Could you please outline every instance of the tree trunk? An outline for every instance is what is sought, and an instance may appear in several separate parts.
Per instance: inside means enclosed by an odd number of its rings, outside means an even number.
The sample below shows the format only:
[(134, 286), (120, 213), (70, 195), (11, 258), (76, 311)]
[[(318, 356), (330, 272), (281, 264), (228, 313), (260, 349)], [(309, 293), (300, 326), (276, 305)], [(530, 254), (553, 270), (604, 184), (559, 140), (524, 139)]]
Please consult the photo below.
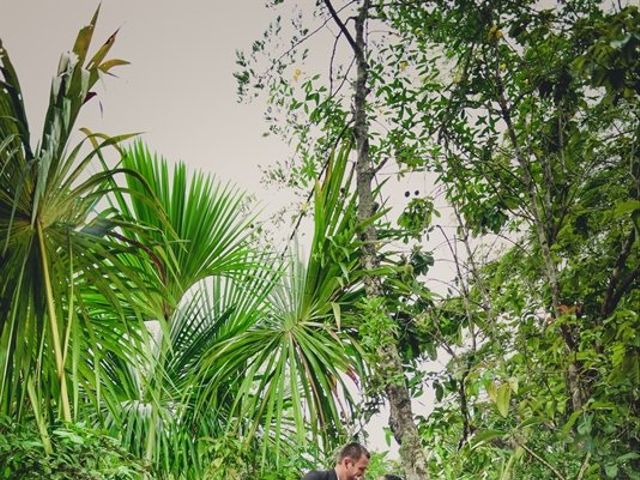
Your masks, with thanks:
[[(400, 455), (407, 480), (424, 480), (428, 478), (426, 459), (413, 415), (410, 392), (407, 386), (402, 362), (395, 342), (388, 342), (380, 347), (381, 364), (377, 366), (377, 372), (381, 377), (390, 409), (389, 426), (400, 446)], [(369, 137), (366, 107), (368, 68), (365, 52), (365, 41), (364, 32), (370, 1), (364, 0), (355, 23), (356, 27), (355, 50), (357, 66), (354, 100), (354, 133), (357, 151), (356, 176), (356, 184), (358, 199), (358, 221), (363, 222), (374, 216), (375, 211), (372, 184), (375, 175), (369, 152)], [(374, 271), (379, 267), (377, 236), (376, 228), (370, 223), (361, 234), (363, 242), (361, 260), (363, 268), (368, 271)], [(383, 294), (381, 280), (378, 275), (367, 275), (365, 279), (365, 287), (368, 298), (378, 298)]]

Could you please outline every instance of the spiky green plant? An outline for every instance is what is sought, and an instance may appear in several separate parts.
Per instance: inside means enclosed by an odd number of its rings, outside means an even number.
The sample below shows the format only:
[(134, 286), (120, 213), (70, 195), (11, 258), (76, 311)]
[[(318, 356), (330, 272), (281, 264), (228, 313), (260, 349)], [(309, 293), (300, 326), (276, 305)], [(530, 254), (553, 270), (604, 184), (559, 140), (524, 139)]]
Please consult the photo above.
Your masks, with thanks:
[[(143, 277), (123, 261), (124, 245), (113, 237), (122, 219), (112, 213), (98, 213), (96, 208), (113, 188), (112, 178), (124, 170), (103, 167), (96, 157), (105, 147), (114, 146), (130, 136), (109, 137), (89, 133), (77, 144), (71, 146), (71, 138), (78, 115), (83, 105), (95, 95), (91, 88), (114, 67), (128, 63), (122, 60), (106, 58), (115, 40), (115, 33), (89, 58), (89, 50), (98, 15), (97, 10), (90, 23), (79, 32), (72, 50), (62, 55), (52, 86), (42, 136), (34, 149), (19, 82), (5, 47), (0, 45), (0, 271), (0, 412), (20, 417), (28, 395), (42, 422), (57, 416), (67, 421), (72, 420), (83, 402), (80, 392), (92, 392), (84, 397), (91, 398), (98, 404), (100, 396), (100, 362), (94, 357), (102, 351), (122, 351), (125, 333), (132, 343), (135, 337), (121, 303), (130, 290), (148, 291)], [(99, 298), (110, 311), (109, 318), (96, 318), (87, 302), (90, 297)]]
[[(314, 236), (309, 255), (303, 259), (296, 248), (283, 257), (254, 254), (248, 242), (250, 216), (240, 209), (239, 195), (199, 174), (189, 177), (180, 163), (173, 168), (139, 144), (129, 150), (123, 165), (138, 172), (141, 177), (129, 185), (132, 190), (144, 186), (158, 199), (175, 239), (170, 257), (175, 259), (171, 278), (158, 276), (157, 281), (166, 281), (178, 302), (157, 308), (165, 317), (161, 338), (141, 370), (121, 361), (110, 370), (116, 379), (120, 377), (122, 408), (109, 415), (108, 422), (114, 433), (122, 432), (124, 443), (138, 455), (146, 455), (161, 472), (197, 478), (211, 468), (211, 443), (232, 436), (251, 448), (261, 445), (261, 462), (279, 462), (298, 445), (314, 440), (332, 448), (345, 432), (341, 425), (349, 418), (351, 397), (348, 377), (362, 372), (361, 357), (349, 325), (341, 324), (341, 312), (359, 296), (355, 203), (349, 192), (351, 177), (347, 170), (349, 149), (346, 145), (330, 161), (325, 180), (316, 186)], [(154, 219), (146, 215), (146, 203), (133, 204), (121, 198), (118, 205), (131, 219), (150, 225)], [(143, 269), (157, 269), (150, 255), (134, 257)], [(206, 259), (194, 263), (191, 258)]]
[(153, 154), (140, 142), (125, 150), (122, 161), (123, 168), (137, 173), (126, 180), (127, 195), (117, 190), (112, 197), (112, 207), (133, 226), (144, 225), (144, 229), (122, 229), (128, 243), (144, 246), (145, 255), (130, 255), (127, 261), (132, 267), (147, 272), (147, 276), (163, 294), (138, 299), (145, 302), (156, 332), (156, 341), (151, 343), (141, 362), (130, 362), (114, 357), (109, 357), (111, 382), (118, 390), (119, 408), (105, 408), (105, 417), (109, 427), (132, 451), (153, 461), (161, 472), (199, 470), (198, 439), (217, 435), (226, 419), (225, 414), (195, 416), (190, 400), (191, 390), (199, 388), (193, 381), (203, 351), (255, 323), (263, 310), (264, 297), (269, 293), (276, 272), (266, 267), (249, 244), (254, 214), (247, 211), (243, 194), (230, 185), (223, 185), (211, 176), (198, 172), (189, 174), (184, 163), (169, 164), (164, 158)]
[(264, 455), (269, 445), (278, 453), (287, 442), (321, 442), (325, 448), (332, 448), (345, 434), (344, 425), (349, 419), (352, 400), (348, 377), (362, 372), (361, 356), (348, 325), (341, 325), (341, 305), (351, 304), (360, 294), (358, 276), (356, 204), (349, 191), (351, 176), (347, 170), (350, 147), (346, 145), (330, 157), (325, 180), (317, 184), (315, 190), (313, 239), (308, 257), (302, 258), (296, 248), (290, 252), (284, 274), (269, 296), (267, 314), (245, 331), (217, 345), (206, 353), (200, 382), (204, 387), (199, 393), (198, 405), (202, 408), (215, 407), (220, 400), (220, 391), (234, 378), (233, 386), (223, 398), (231, 402), (230, 414), (236, 419), (228, 424), (229, 430), (250, 441), (255, 436), (261, 437)]

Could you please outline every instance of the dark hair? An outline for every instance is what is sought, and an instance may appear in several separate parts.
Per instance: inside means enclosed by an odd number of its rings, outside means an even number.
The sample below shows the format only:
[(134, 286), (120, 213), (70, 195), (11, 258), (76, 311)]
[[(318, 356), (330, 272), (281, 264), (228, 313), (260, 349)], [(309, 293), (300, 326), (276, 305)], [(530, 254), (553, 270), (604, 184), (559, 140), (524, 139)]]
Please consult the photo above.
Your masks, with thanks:
[(346, 445), (341, 449), (337, 459), (340, 463), (344, 458), (349, 458), (355, 460), (359, 460), (363, 455), (370, 459), (370, 453), (361, 443), (353, 442)]
[(383, 477), (384, 480), (403, 480), (402, 478), (396, 475), (390, 474), (385, 474)]

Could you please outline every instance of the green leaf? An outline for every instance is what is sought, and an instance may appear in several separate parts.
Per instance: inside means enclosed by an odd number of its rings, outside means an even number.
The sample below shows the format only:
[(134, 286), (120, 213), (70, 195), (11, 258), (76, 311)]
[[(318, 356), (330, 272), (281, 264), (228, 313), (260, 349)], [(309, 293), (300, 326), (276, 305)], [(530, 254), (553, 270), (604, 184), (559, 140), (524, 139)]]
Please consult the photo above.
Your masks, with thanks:
[(129, 65), (131, 63), (130, 62), (120, 59), (112, 59), (104, 62), (99, 65), (99, 70), (106, 73), (110, 71), (113, 67)]
[(492, 381), (488, 381), (485, 385), (486, 390), (489, 397), (491, 401), (495, 403), (497, 400), (497, 389), (495, 383)]
[(443, 399), (444, 390), (440, 382), (434, 382), (433, 386), (435, 390), (435, 396), (437, 401), (439, 402)]
[(629, 452), (627, 453), (622, 455), (617, 458), (617, 462), (621, 464), (622, 464), (630, 460), (636, 460), (640, 459), (640, 454), (639, 454), (635, 452)]
[(497, 389), (496, 405), (500, 413), (504, 418), (508, 415), (510, 399), (511, 397), (511, 389), (509, 383), (504, 383)]
[(517, 428), (518, 430), (537, 425), (544, 424), (546, 420), (544, 417), (542, 417), (534, 416), (527, 419), (520, 423)]
[(385, 442), (388, 447), (390, 448), (393, 437), (393, 433), (389, 427), (383, 427), (383, 429), (385, 436)]
[(569, 418), (562, 427), (561, 432), (563, 436), (567, 436), (577, 421), (583, 413), (582, 411), (574, 411), (569, 417)]
[(616, 478), (618, 473), (618, 466), (614, 464), (608, 464), (604, 467), (605, 471), (605, 475), (606, 474), (608, 478)]
[(339, 304), (334, 302), (331, 302), (331, 304), (338, 331), (341, 329), (341, 309)]
[(614, 210), (614, 216), (619, 217), (623, 216), (627, 214), (635, 211), (640, 210), (640, 200), (630, 199), (625, 201), (617, 203)]
[(475, 433), (471, 441), (471, 448), (474, 449), (480, 447), (480, 446), (497, 438), (499, 438), (505, 435), (505, 432), (498, 430), (493, 429), (490, 429)]

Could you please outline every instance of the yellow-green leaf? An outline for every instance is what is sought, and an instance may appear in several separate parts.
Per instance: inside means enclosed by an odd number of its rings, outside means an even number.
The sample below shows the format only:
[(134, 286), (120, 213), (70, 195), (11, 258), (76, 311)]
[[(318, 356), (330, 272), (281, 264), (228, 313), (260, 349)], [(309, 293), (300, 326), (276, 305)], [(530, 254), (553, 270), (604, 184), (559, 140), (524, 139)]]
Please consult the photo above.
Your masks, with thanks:
[(336, 322), (336, 324), (338, 331), (341, 329), (341, 312), (340, 305), (337, 303), (333, 302), (331, 303), (333, 311), (333, 312)]
[(496, 386), (494, 382), (488, 382), (486, 385), (486, 390), (489, 397), (491, 401), (495, 403), (497, 399), (497, 390)]
[(508, 383), (503, 383), (497, 390), (497, 394), (496, 405), (500, 414), (505, 418), (508, 414), (509, 406), (511, 394), (511, 389)]

